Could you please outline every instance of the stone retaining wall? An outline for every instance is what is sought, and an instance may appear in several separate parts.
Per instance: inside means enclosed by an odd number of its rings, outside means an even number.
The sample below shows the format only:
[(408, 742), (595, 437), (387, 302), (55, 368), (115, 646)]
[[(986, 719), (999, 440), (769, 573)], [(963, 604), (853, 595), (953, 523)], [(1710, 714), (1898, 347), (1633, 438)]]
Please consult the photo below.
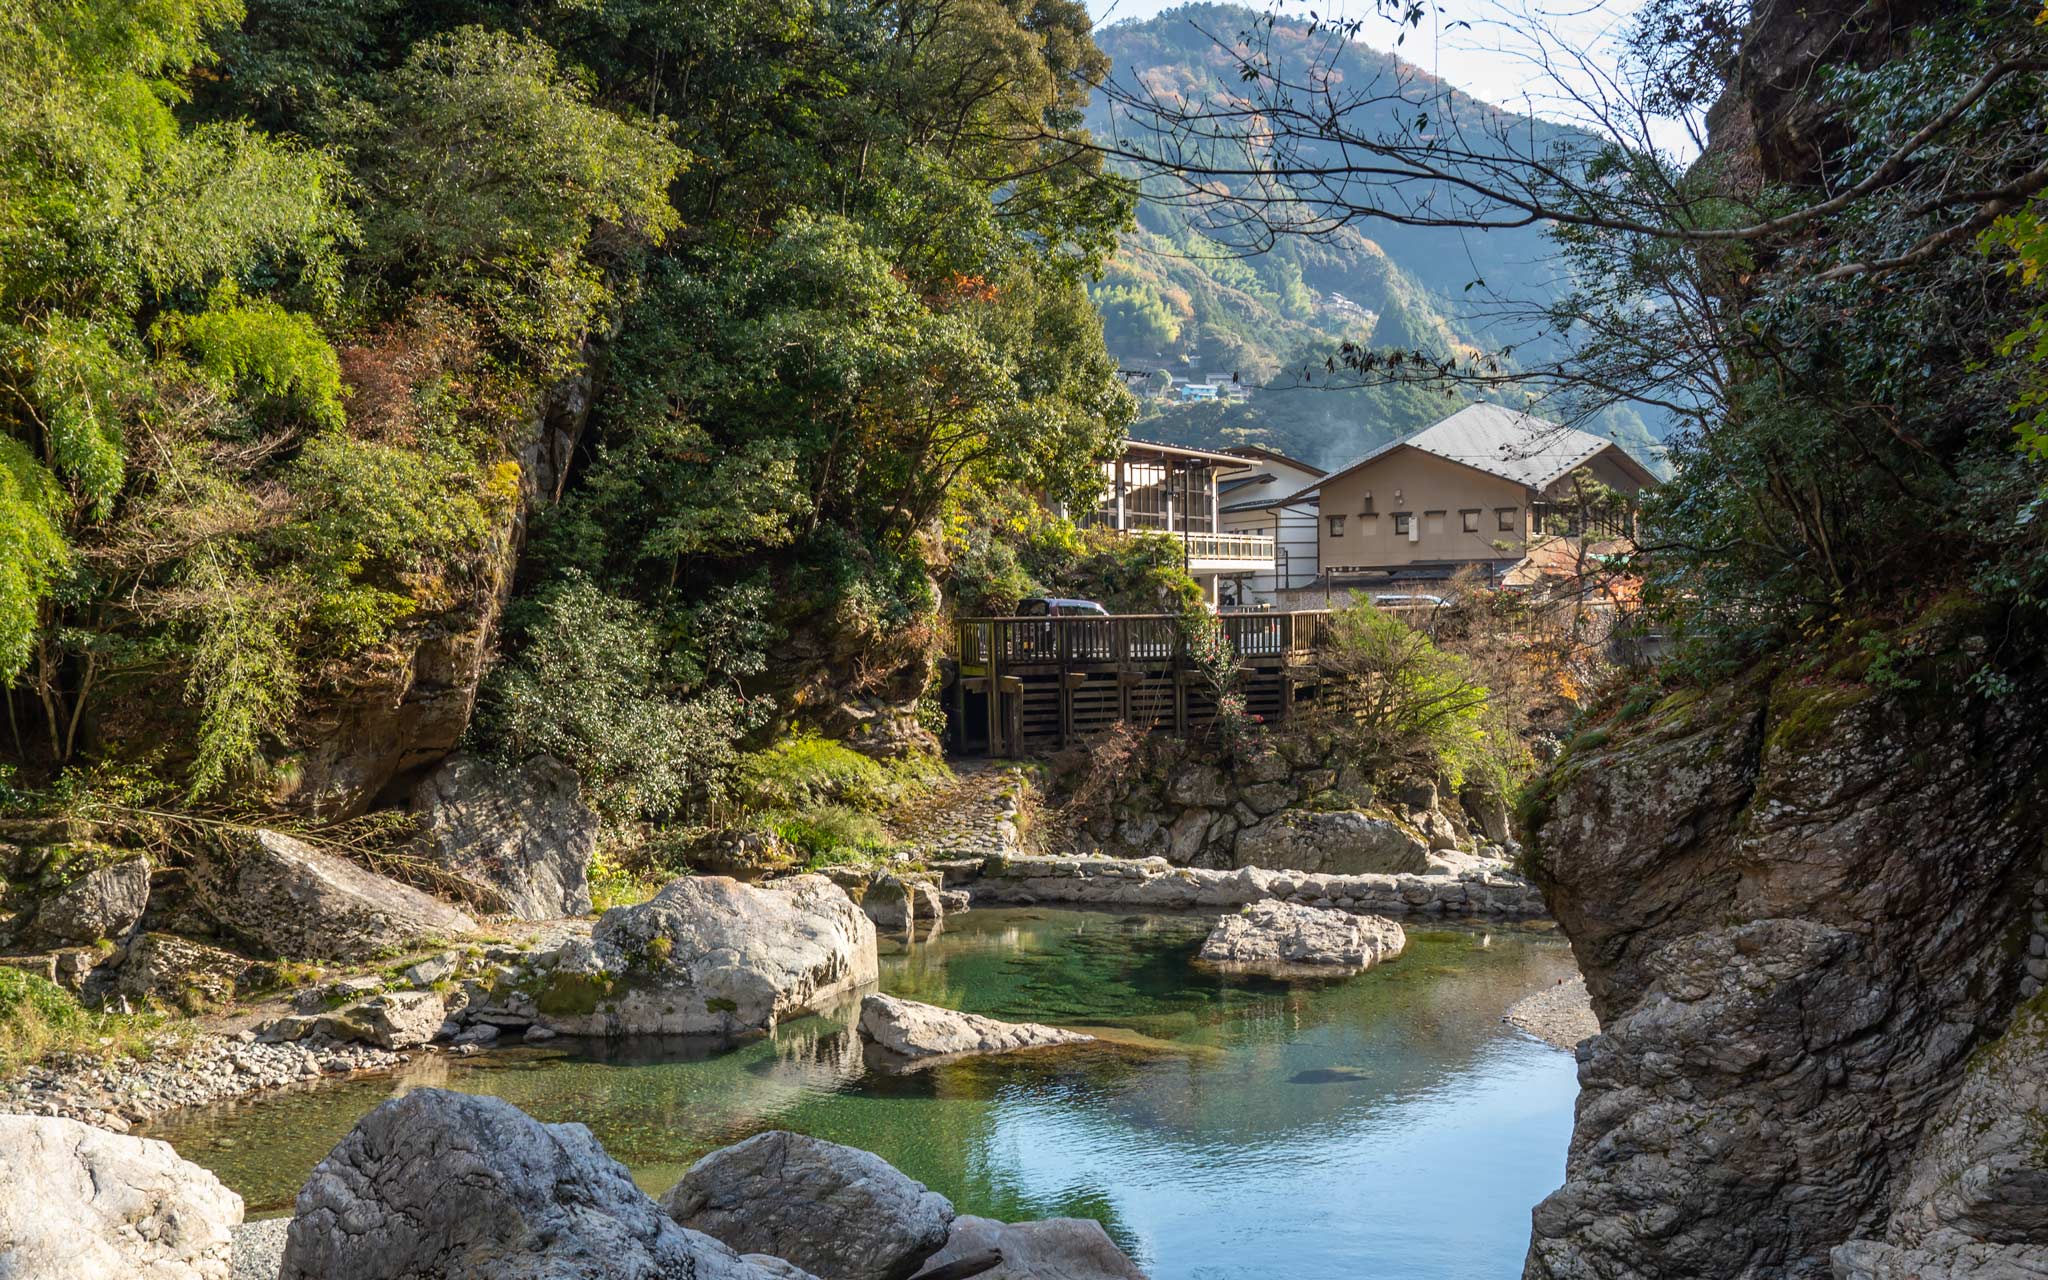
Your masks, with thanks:
[(946, 884), (966, 888), (977, 905), (1059, 904), (1153, 910), (1229, 909), (1268, 899), (1373, 914), (1409, 914), (1516, 919), (1540, 917), (1547, 913), (1539, 891), (1523, 878), (1503, 871), (1474, 871), (1453, 875), (1333, 875), (1245, 868), (1225, 871), (1177, 867), (1158, 857), (1138, 859), (1044, 856), (995, 856), (976, 863), (945, 865)]
[(1096, 761), (1081, 752), (1056, 761), (1050, 797), (1069, 831), (1060, 851), (1132, 858), (1161, 855), (1173, 864), (1221, 870), (1250, 866), (1335, 874), (1427, 872), (1429, 853), (1453, 850), (1502, 860), (1512, 854), (1504, 802), (1473, 792), (1449, 796), (1428, 778), (1376, 779), (1357, 767), (1340, 743), (1326, 735), (1284, 731), (1269, 735), (1258, 748), (1226, 757), (1184, 742), (1150, 739), (1084, 812), (1071, 807), (1074, 794), (1103, 788)]

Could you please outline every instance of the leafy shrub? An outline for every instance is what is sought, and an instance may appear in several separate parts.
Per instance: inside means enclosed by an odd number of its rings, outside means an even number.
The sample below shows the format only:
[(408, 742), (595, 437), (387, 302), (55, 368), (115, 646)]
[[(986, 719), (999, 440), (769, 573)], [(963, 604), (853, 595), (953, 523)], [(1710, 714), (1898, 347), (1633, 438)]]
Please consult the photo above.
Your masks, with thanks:
[(161, 346), (184, 351), (203, 380), (222, 392), (282, 406), (318, 426), (338, 429), (344, 422), (339, 358), (312, 318), (266, 301), (244, 302), (232, 287), (217, 290), (206, 311), (195, 314), (172, 313), (157, 321), (151, 332)]
[(866, 757), (833, 740), (806, 734), (785, 739), (767, 750), (744, 757), (739, 768), (739, 799), (753, 809), (799, 811), (822, 805), (836, 805), (867, 811), (882, 809), (930, 785), (948, 772), (942, 762), (916, 757), (884, 762)]
[[(125, 1036), (107, 1034), (125, 1029), (110, 1018), (93, 1015), (81, 1007), (70, 994), (45, 978), (13, 968), (0, 967), (0, 1078), (54, 1053), (133, 1049)], [(99, 1042), (103, 1036), (112, 1042), (104, 1047)]]
[(1165, 533), (1123, 533), (1080, 525), (1029, 506), (1020, 495), (980, 495), (980, 501), (963, 504), (946, 530), (951, 564), (950, 597), (958, 616), (1002, 616), (1013, 612), (1021, 599), (1037, 595), (1095, 599), (1116, 613), (1181, 612), (1202, 603), (1202, 589), (1183, 568), (1183, 546)]
[(866, 861), (878, 858), (888, 849), (889, 839), (879, 820), (872, 815), (842, 805), (826, 804), (802, 812), (770, 815), (766, 824), (786, 844), (810, 856), (807, 866), (823, 865), (827, 862)]
[(40, 465), (26, 447), (10, 437), (0, 436), (0, 686), (6, 686), (27, 665), (34, 643), (40, 603), (70, 558), (59, 524), (64, 497), (55, 477)]
[(1457, 786), (1468, 767), (1484, 756), (1489, 691), (1473, 679), (1466, 659), (1439, 649), (1428, 637), (1362, 599), (1329, 615), (1329, 641), (1321, 657), (1326, 670), (1335, 674), (1315, 714), (1359, 755), (1361, 764), (1376, 773), (1402, 765), (1426, 768)]
[(522, 640), (517, 654), (494, 673), (482, 699), (482, 732), (491, 750), (515, 761), (548, 752), (574, 765), (595, 808), (613, 821), (662, 820), (724, 795), (737, 755), (735, 745), (754, 724), (754, 712), (736, 693), (723, 689), (688, 691), (666, 669), (660, 636), (638, 603), (608, 595), (573, 575), (523, 608), (514, 628)]

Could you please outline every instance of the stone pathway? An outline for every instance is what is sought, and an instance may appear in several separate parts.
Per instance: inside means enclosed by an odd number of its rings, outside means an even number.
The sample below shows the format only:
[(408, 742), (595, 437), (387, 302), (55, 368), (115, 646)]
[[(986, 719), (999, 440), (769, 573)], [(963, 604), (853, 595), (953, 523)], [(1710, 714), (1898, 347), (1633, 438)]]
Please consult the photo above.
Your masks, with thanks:
[(956, 780), (913, 799), (885, 818), (885, 824), (896, 841), (928, 860), (975, 858), (1018, 851), (1020, 838), (1016, 821), (1020, 791), (1025, 784), (1016, 768), (982, 760), (953, 761)]

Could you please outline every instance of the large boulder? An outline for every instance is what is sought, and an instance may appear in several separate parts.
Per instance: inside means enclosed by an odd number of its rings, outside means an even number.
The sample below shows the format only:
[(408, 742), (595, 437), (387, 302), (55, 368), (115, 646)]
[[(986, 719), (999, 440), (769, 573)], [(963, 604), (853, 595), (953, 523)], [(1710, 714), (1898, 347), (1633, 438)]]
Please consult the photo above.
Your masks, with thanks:
[(114, 994), (138, 1002), (170, 1005), (192, 1012), (228, 1003), (248, 980), (256, 964), (246, 956), (167, 933), (145, 932), (131, 938), (122, 954), (114, 983)]
[(1428, 867), (1429, 844), (1412, 827), (1395, 819), (1352, 810), (1323, 812), (1290, 810), (1239, 832), (1233, 848), (1236, 866), (1342, 875), (1423, 873)]
[(278, 1280), (751, 1280), (770, 1276), (717, 1241), (682, 1227), (659, 1210), (581, 1124), (542, 1124), (502, 1100), (422, 1088), (371, 1110), (315, 1169), (298, 1196)]
[(474, 934), (477, 924), (465, 913), (423, 892), (270, 830), (251, 830), (228, 835), (196, 866), (193, 885), (195, 903), (224, 932), (270, 957), (354, 963), (435, 941)]
[(424, 1045), (436, 1038), (447, 1015), (446, 1000), (432, 991), (403, 991), (377, 995), (319, 1019), (318, 1030), (337, 1039), (362, 1041), (387, 1049), (407, 1049)]
[(890, 1053), (908, 1059), (996, 1053), (1085, 1042), (1095, 1039), (1089, 1035), (1034, 1023), (1012, 1023), (876, 993), (866, 996), (862, 1003), (859, 1025), (860, 1035)]
[(925, 879), (900, 877), (884, 873), (868, 883), (860, 901), (861, 909), (880, 928), (892, 931), (919, 931), (941, 921), (944, 913), (937, 886)]
[(784, 1017), (818, 1008), (877, 980), (875, 926), (843, 890), (821, 875), (803, 875), (756, 887), (725, 877), (686, 877), (671, 882), (647, 902), (606, 912), (594, 928), (591, 942), (567, 946), (548, 982), (534, 997), (538, 1022), (560, 1033), (581, 1035), (682, 1034), (735, 1035), (771, 1029)]
[(569, 766), (547, 755), (508, 768), (460, 753), (450, 757), (416, 785), (411, 806), (420, 815), (430, 857), (444, 869), (484, 887), (501, 902), (503, 911), (524, 920), (586, 914), (591, 908), (587, 874), (599, 833), (600, 819), (581, 799), (578, 776)]
[(179, 1158), (165, 1142), (118, 1135), (66, 1119), (0, 1114), (0, 1276), (10, 1280), (228, 1280), (231, 1256), (231, 1232), (242, 1220), (243, 1202), (211, 1173)]
[(1405, 948), (1405, 932), (1400, 924), (1382, 917), (1270, 900), (1253, 904), (1219, 921), (1203, 944), (1198, 958), (1204, 965), (1225, 970), (1277, 973), (1356, 973), (1399, 955)]
[(963, 1214), (956, 1219), (946, 1246), (929, 1259), (922, 1275), (937, 1272), (941, 1267), (999, 1254), (1001, 1264), (977, 1274), (980, 1280), (1146, 1280), (1145, 1274), (1114, 1243), (1100, 1225), (1092, 1219), (1051, 1219), (1011, 1224)]
[(148, 904), (150, 891), (150, 865), (146, 857), (139, 856), (86, 873), (42, 901), (36, 909), (29, 937), (38, 944), (53, 946), (91, 943), (104, 939), (119, 939), (139, 922)]
[(661, 1205), (680, 1224), (713, 1237), (738, 1250), (780, 1257), (826, 1280), (907, 1280), (923, 1261), (946, 1244), (955, 1213), (950, 1203), (871, 1153), (789, 1132), (770, 1131), (705, 1156), (662, 1198)]

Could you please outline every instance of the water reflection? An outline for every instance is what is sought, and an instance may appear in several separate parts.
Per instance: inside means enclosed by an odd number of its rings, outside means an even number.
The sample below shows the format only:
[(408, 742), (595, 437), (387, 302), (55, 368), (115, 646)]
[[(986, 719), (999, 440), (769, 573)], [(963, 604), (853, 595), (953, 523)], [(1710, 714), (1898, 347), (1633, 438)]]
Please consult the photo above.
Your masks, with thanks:
[(1200, 973), (1188, 963), (1206, 928), (1199, 920), (1044, 910), (971, 912), (930, 940), (886, 946), (882, 985), (894, 993), (996, 1016), (1093, 1028), (1103, 1042), (1074, 1049), (960, 1061), (904, 1076), (866, 1071), (852, 1026), (854, 1003), (736, 1047), (681, 1040), (524, 1048), (471, 1060), (428, 1055), (396, 1075), (207, 1109), (160, 1130), (188, 1156), (215, 1169), (259, 1211), (284, 1209), (309, 1168), (378, 1100), (423, 1084), (499, 1095), (545, 1119), (583, 1121), (651, 1193), (665, 1189), (698, 1154), (768, 1128), (784, 1127), (873, 1150), (971, 1212), (1012, 1219), (1060, 1214), (1096, 1217), (1158, 1277), (1484, 1277), (1516, 1274), (1532, 1204), (1560, 1181), (1575, 1084), (1571, 1059), (1503, 1030), (1498, 1014), (1518, 996), (1569, 973), (1569, 955), (1555, 939), (1531, 933), (1416, 932), (1400, 961), (1344, 982), (1295, 984)]

